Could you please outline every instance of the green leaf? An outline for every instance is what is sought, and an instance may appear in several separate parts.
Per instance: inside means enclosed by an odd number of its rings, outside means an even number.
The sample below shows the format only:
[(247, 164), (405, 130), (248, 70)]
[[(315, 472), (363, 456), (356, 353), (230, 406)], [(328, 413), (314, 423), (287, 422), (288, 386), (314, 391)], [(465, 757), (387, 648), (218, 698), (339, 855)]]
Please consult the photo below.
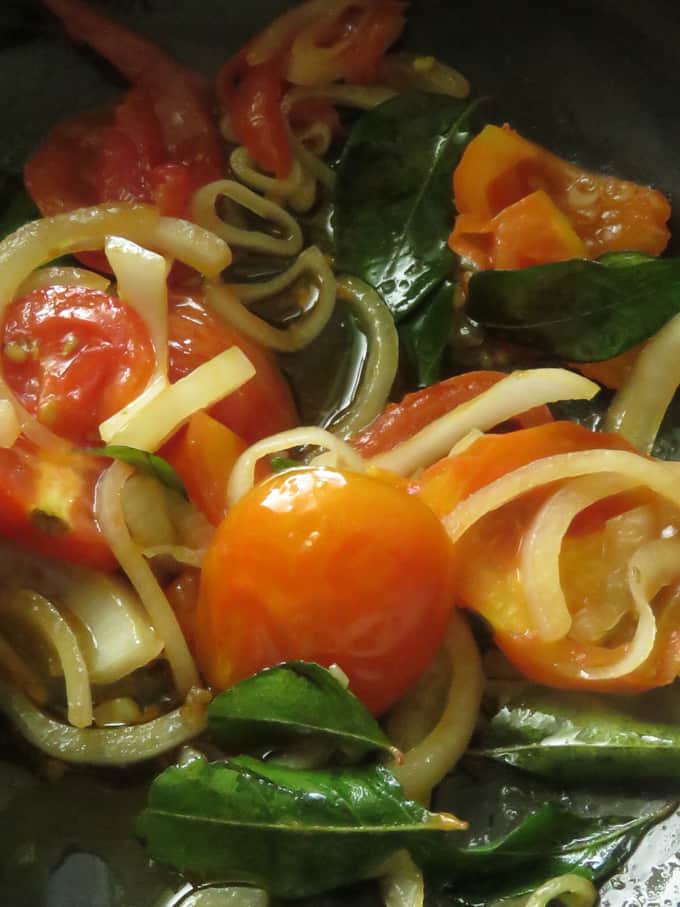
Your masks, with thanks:
[(451, 182), (452, 173), (471, 136), (469, 121), (473, 107), (464, 102), (443, 96), (414, 94), (400, 96), (379, 106), (362, 117), (351, 132), (338, 169), (334, 218), (337, 269), (361, 277), (379, 292), (397, 319), (401, 319), (418, 305), (450, 275), (457, 260), (446, 244), (454, 219)]
[(475, 751), (477, 755), (520, 768), (533, 774), (557, 780), (585, 781), (606, 779), (610, 782), (629, 783), (650, 779), (676, 781), (680, 770), (680, 725), (642, 720), (607, 698), (531, 688), (504, 704), (485, 727)]
[(138, 471), (154, 477), (165, 486), (187, 498), (186, 489), (181, 479), (173, 467), (163, 458), (155, 454), (128, 446), (118, 445), (108, 445), (97, 448), (88, 448), (84, 452), (97, 456), (106, 457), (123, 462), (134, 467)]
[(381, 766), (320, 771), (301, 771), (244, 757), (226, 762), (211, 764), (198, 760), (184, 766), (167, 769), (152, 783), (147, 805), (138, 822), (138, 832), (145, 838), (153, 859), (204, 878), (252, 882), (270, 891), (275, 896), (289, 898), (315, 894), (365, 877), (398, 849), (415, 847), (420, 838), (438, 842), (449, 836), (445, 820), (404, 797), (400, 785), (389, 771)]
[(275, 472), (280, 472), (301, 466), (302, 464), (298, 461), (291, 458), (280, 456), (274, 456), (270, 458), (270, 467)]
[(680, 259), (653, 259), (634, 253), (610, 254), (597, 261), (578, 260), (542, 265), (516, 271), (491, 271), (474, 274), (469, 283), (467, 311), (470, 317), (486, 329), (518, 344), (532, 345), (545, 354), (570, 361), (600, 361), (616, 356), (653, 335), (680, 310)]
[(595, 881), (608, 877), (627, 859), (647, 831), (670, 813), (675, 804), (663, 799), (625, 795), (619, 791), (582, 788), (566, 790), (507, 767), (489, 762), (467, 759), (443, 784), (436, 799), (437, 808), (450, 807), (469, 820), (470, 827), (463, 851), (468, 859), (453, 879), (438, 882), (431, 877), (434, 891), (430, 904), (451, 907), (493, 907), (506, 898), (527, 894), (555, 875), (573, 872)]
[(316, 736), (330, 740), (340, 749), (352, 755), (379, 752), (394, 754), (394, 749), (378, 724), (356, 697), (320, 665), (302, 661), (294, 661), (272, 668), (266, 669), (219, 694), (210, 705), (208, 711), (209, 727), (219, 743), (229, 746), (285, 743), (300, 737)]
[(402, 323), (400, 331), (400, 338), (410, 366), (419, 387), (425, 387), (435, 383), (441, 379), (443, 360), (453, 322), (453, 305), (454, 285), (448, 280), (441, 285), (414, 315)]

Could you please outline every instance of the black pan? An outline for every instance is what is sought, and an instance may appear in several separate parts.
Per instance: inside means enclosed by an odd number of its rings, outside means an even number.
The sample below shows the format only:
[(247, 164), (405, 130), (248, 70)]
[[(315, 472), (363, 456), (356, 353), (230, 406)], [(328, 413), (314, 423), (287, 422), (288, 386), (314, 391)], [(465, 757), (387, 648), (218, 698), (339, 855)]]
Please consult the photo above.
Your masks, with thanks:
[[(471, 81), (475, 94), (488, 96), (487, 116), (497, 122), (508, 121), (520, 131), (577, 163), (658, 187), (676, 201), (671, 251), (680, 252), (680, 4), (675, 0), (576, 0), (570, 2), (413, 0), (406, 39), (408, 46), (440, 57), (461, 69)], [(33, 807), (11, 815), (0, 812), (0, 848), (14, 848), (25, 864), (9, 879), (0, 879), (0, 905), (10, 907), (149, 907), (167, 880), (148, 872), (142, 851), (122, 833), (137, 806), (137, 794), (122, 788), (118, 794), (102, 795), (94, 778), (79, 782), (67, 779), (55, 786), (37, 782), (16, 766), (8, 768), (9, 752), (0, 747), (0, 810), (10, 787), (37, 785), (20, 795)], [(4, 0), (0, 9), (0, 232), (32, 215), (21, 192), (21, 166), (31, 150), (57, 120), (108, 99), (123, 86), (112, 70), (84, 49), (75, 48), (35, 0)], [(194, 67), (210, 74), (260, 26), (290, 5), (282, 0), (109, 0), (101, 5)], [(673, 907), (680, 902), (680, 817), (653, 830), (624, 869), (603, 891), (602, 907)], [(111, 865), (133, 864), (125, 891), (113, 889), (107, 864), (96, 853), (105, 854)]]

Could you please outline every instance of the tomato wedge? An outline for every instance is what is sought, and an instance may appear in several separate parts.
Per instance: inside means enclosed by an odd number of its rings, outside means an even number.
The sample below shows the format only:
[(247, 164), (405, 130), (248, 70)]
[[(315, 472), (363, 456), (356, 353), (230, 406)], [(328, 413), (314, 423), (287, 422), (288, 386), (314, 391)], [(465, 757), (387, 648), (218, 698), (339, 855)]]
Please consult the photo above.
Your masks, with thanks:
[[(562, 688), (584, 688), (606, 692), (636, 692), (673, 681), (680, 667), (680, 638), (677, 602), (665, 606), (657, 616), (657, 638), (653, 652), (643, 665), (624, 677), (608, 680), (594, 680), (583, 676), (585, 671), (611, 664), (621, 656), (620, 649), (582, 642), (570, 635), (556, 642), (543, 642), (532, 629), (518, 571), (518, 559), (524, 533), (542, 503), (555, 488), (536, 490), (481, 519), (455, 544), (453, 562), (457, 602), (483, 616), (492, 627), (496, 644), (520, 671), (534, 681)], [(503, 435), (484, 435), (459, 455), (443, 460), (426, 470), (415, 485), (416, 492), (442, 517), (464, 498), (508, 473), (541, 458), (574, 451), (606, 448), (632, 450), (619, 435), (592, 432), (574, 423), (556, 422)], [(648, 493), (633, 490), (597, 503), (582, 513), (569, 530), (566, 544), (585, 546), (594, 538), (589, 557), (602, 558), (596, 539), (607, 519), (650, 502)], [(583, 555), (562, 563), (566, 583), (572, 568), (582, 572), (591, 568)]]
[(636, 250), (657, 256), (663, 251), (670, 237), (667, 222), (671, 212), (668, 200), (659, 191), (607, 175), (600, 175), (581, 169), (522, 137), (508, 126), (500, 127), (488, 125), (468, 145), (453, 175), (454, 198), (459, 215), (449, 241), (450, 247), (478, 268), (520, 267), (573, 257), (596, 257), (608, 251)]
[(0, 448), (0, 535), (44, 554), (103, 570), (114, 570), (117, 563), (95, 520), (93, 513), (94, 489), (103, 467), (101, 460), (76, 452), (50, 452), (38, 450), (21, 437), (11, 449)]
[[(24, 167), (26, 187), (44, 216), (106, 201), (141, 201), (157, 204), (164, 215), (185, 216), (194, 189), (223, 175), (223, 156), (220, 138), (211, 112), (208, 91), (198, 78), (148, 41), (78, 0), (46, 0), (46, 5), (59, 16), (73, 38), (86, 43), (115, 66), (134, 88), (112, 108), (93, 114), (86, 114), (57, 125)], [(93, 260), (101, 266), (100, 255)]]
[[(364, 457), (371, 457), (390, 450), (398, 444), (412, 436), (436, 419), (482, 393), (507, 376), (504, 372), (485, 370), (458, 375), (405, 396), (402, 402), (388, 405), (385, 411), (350, 442)], [(517, 417), (510, 424), (526, 428), (552, 421), (551, 413), (547, 406), (539, 406)]]
[(296, 408), (289, 388), (272, 357), (254, 342), (247, 339), (225, 324), (202, 303), (193, 289), (182, 292), (179, 288), (169, 296), (169, 373), (171, 381), (178, 380), (212, 357), (234, 345), (243, 350), (255, 367), (257, 374), (242, 387), (211, 408), (210, 414), (234, 432), (248, 444), (267, 436), (298, 425)]

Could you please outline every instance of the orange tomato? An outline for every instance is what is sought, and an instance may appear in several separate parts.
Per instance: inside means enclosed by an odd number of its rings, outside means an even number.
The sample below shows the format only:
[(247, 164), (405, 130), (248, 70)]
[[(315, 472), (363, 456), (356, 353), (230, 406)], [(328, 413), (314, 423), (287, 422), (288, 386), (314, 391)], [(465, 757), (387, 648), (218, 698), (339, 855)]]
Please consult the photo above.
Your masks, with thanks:
[(337, 663), (349, 677), (350, 687), (371, 711), (379, 715), (408, 690), (433, 657), (443, 637), (451, 609), (450, 542), (439, 520), (418, 498), (374, 477), (318, 468), (300, 468), (276, 475), (252, 489), (230, 512), (217, 529), (203, 566), (196, 628), (197, 656), (203, 673), (211, 684), (222, 689), (266, 666), (297, 657), (327, 665)]
[[(614, 680), (595, 681), (583, 676), (583, 670), (609, 665), (621, 657), (621, 647), (609, 648), (568, 636), (556, 642), (543, 643), (532, 629), (517, 564), (524, 533), (547, 496), (554, 491), (554, 486), (534, 491), (485, 516), (452, 547), (456, 602), (483, 616), (492, 627), (496, 644), (520, 671), (534, 681), (561, 688), (584, 688), (606, 692), (634, 692), (671, 682), (680, 670), (679, 605), (671, 603), (657, 617), (657, 639), (653, 653), (636, 671)], [(583, 450), (604, 448), (632, 450), (618, 435), (591, 432), (573, 423), (558, 422), (504, 435), (485, 435), (457, 456), (444, 459), (425, 471), (414, 488), (440, 517), (451, 511), (461, 500), (508, 473), (543, 457)], [(634, 507), (649, 503), (650, 495), (643, 491), (630, 491), (605, 500), (585, 510), (569, 529), (564, 550), (573, 555), (561, 563), (567, 590), (577, 585), (584, 570), (594, 577), (608, 575), (615, 565), (606, 563), (596, 542), (606, 520)]]
[(184, 483), (190, 498), (202, 511), (213, 524), (217, 525), (225, 515), (228, 481), (236, 459), (246, 448), (246, 444), (239, 436), (206, 413), (200, 411), (193, 414), (186, 427), (165, 445), (162, 454), (176, 470)]
[[(500, 127), (488, 125), (468, 145), (454, 173), (453, 182), (455, 201), (459, 216), (449, 242), (452, 249), (472, 261), (478, 268), (523, 266), (572, 257), (596, 257), (608, 251), (636, 250), (658, 256), (664, 249), (670, 236), (667, 224), (671, 211), (668, 201), (659, 191), (607, 175), (599, 175), (581, 169), (522, 137), (508, 126)], [(526, 200), (533, 195), (531, 217), (527, 215)], [(546, 204), (545, 195), (553, 204)]]

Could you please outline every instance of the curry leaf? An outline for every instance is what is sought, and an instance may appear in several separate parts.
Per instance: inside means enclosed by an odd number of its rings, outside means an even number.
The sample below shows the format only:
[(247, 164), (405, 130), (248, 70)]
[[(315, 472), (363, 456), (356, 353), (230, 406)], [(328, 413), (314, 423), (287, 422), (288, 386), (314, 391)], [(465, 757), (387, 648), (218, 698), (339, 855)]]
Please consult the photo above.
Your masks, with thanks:
[(242, 756), (229, 762), (210, 764), (198, 760), (181, 767), (167, 769), (152, 783), (146, 807), (137, 826), (155, 860), (206, 878), (252, 882), (281, 897), (299, 897), (321, 892), (363, 878), (399, 848), (416, 848), (420, 839), (432, 840), (436, 848), (456, 825), (404, 798), (400, 785), (389, 771), (381, 766), (319, 771), (301, 771)]
[(515, 271), (490, 271), (475, 274), (469, 282), (467, 311), (471, 318), (488, 330), (520, 344), (533, 344), (544, 354), (572, 361), (597, 361), (614, 357), (654, 334), (674, 315), (680, 311), (680, 259), (652, 259), (638, 254), (621, 253), (608, 255), (597, 261), (577, 260), (548, 264)]
[(106, 457), (123, 462), (133, 467), (138, 471), (154, 477), (164, 485), (172, 490), (177, 492), (186, 498), (187, 494), (186, 489), (181, 479), (173, 467), (166, 460), (159, 456), (136, 448), (120, 445), (108, 445), (97, 448), (89, 448), (84, 451), (95, 456)]
[(680, 769), (680, 725), (642, 720), (604, 698), (536, 689), (523, 692), (503, 705), (486, 726), (479, 741), (477, 754), (551, 779), (580, 781), (605, 779), (610, 782), (638, 782), (653, 778), (659, 781), (677, 779)]
[(300, 737), (318, 736), (330, 740), (338, 747), (352, 755), (378, 751), (393, 753), (394, 749), (378, 724), (354, 695), (320, 665), (301, 661), (294, 661), (272, 668), (266, 669), (223, 692), (212, 702), (208, 710), (209, 727), (218, 741), (229, 746), (284, 743)]
[(453, 322), (453, 304), (454, 286), (448, 279), (436, 290), (419, 311), (401, 325), (400, 338), (416, 380), (419, 387), (425, 387), (437, 382), (441, 377), (443, 359)]
[(442, 784), (435, 805), (455, 809), (471, 821), (463, 849), (468, 858), (452, 880), (438, 882), (434, 877), (431, 904), (452, 907), (495, 907), (506, 898), (527, 894), (555, 875), (574, 872), (595, 881), (608, 877), (627, 859), (647, 830), (670, 813), (675, 804), (664, 799), (633, 796), (613, 790), (565, 789), (502, 765), (483, 760), (468, 759)]
[(334, 224), (338, 270), (357, 275), (373, 286), (382, 296), (396, 318), (400, 319), (417, 306), (451, 273), (456, 259), (446, 244), (454, 219), (451, 183), (452, 172), (471, 136), (469, 121), (473, 108), (464, 102), (443, 96), (414, 94), (401, 96), (385, 103), (363, 116), (351, 132), (339, 166), (335, 200)]

